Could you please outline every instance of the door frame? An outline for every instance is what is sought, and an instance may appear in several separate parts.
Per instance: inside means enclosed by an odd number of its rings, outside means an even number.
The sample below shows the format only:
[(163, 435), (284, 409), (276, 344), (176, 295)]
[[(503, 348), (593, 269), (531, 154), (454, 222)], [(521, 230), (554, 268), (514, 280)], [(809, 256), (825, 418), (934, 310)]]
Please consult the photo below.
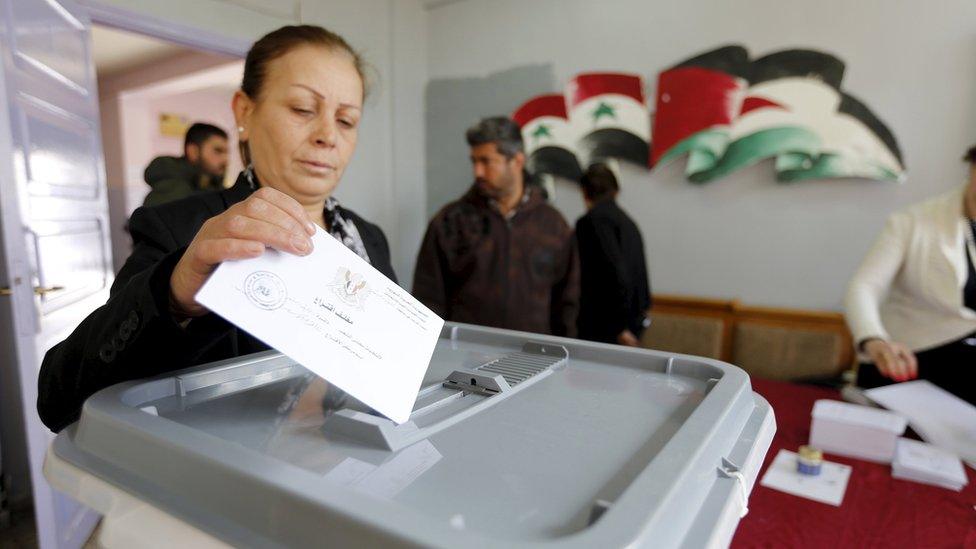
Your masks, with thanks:
[[(102, 25), (171, 42), (199, 50), (243, 58), (252, 45), (250, 41), (224, 35), (207, 28), (198, 28), (140, 12), (134, 9), (110, 4), (105, 0), (73, 0), (73, 4), (87, 15), (92, 25)], [(44, 497), (49, 502), (34, 510), (39, 543), (45, 547), (55, 547), (65, 540), (53, 538), (53, 532), (45, 531), (45, 527), (55, 522), (55, 516), (60, 512), (55, 499)], [(98, 515), (90, 509), (74, 516), (71, 521), (71, 530), (76, 534), (87, 531), (84, 537), (88, 536), (97, 523)], [(58, 494), (62, 497), (67, 497), (51, 488), (40, 472), (41, 463), (34, 463), (28, 446), (23, 449), (28, 457), (31, 481), (40, 478), (51, 495)], [(16, 354), (18, 362), (24, 361), (39, 362), (41, 357), (35, 355), (38, 350), (36, 345), (31, 349), (18, 349)], [(41, 433), (32, 432), (34, 426), (40, 423), (23, 416), (24, 439), (40, 437)], [(28, 294), (18, 292), (10, 298), (15, 300)], [(6, 117), (5, 109), (0, 109), (0, 123)], [(29, 407), (22, 407), (24, 413), (30, 413)], [(21, 310), (25, 310), (27, 303), (21, 303)], [(38, 501), (35, 485), (34, 502)], [(104, 296), (101, 302), (97, 303), (96, 307), (104, 303)], [(97, 294), (106, 296), (107, 292)]]
[(175, 43), (198, 50), (244, 58), (251, 45), (250, 41), (227, 36), (210, 30), (174, 22), (132, 9), (110, 4), (104, 0), (74, 0), (78, 5), (88, 13), (92, 23), (115, 28), (121, 30), (148, 36)]

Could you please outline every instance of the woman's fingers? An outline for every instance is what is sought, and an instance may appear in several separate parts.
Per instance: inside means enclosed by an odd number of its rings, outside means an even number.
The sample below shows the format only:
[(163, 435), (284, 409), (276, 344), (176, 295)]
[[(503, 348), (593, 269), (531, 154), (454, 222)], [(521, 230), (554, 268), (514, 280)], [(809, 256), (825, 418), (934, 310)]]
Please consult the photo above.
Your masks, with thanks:
[(185, 255), (176, 266), (170, 280), (172, 306), (184, 316), (196, 316), (207, 313), (205, 309), (195, 302), (194, 296), (216, 267), (223, 261), (242, 259), (260, 256), (267, 247), (302, 256), (311, 253), (313, 246), (310, 237), (316, 230), (307, 213), (299, 203), (288, 195), (267, 186), (258, 190), (247, 199), (222, 214), (208, 220), (194, 238)]
[(897, 381), (901, 377), (901, 373), (899, 369), (899, 364), (897, 358), (888, 345), (885, 345), (881, 350), (879, 354), (880, 356), (876, 361), (879, 371), (885, 376)]
[(865, 344), (865, 349), (882, 375), (899, 382), (917, 378), (918, 374), (917, 360), (913, 352), (905, 345), (895, 342), (889, 342), (878, 339), (873, 339)]
[(214, 266), (226, 260), (232, 260), (245, 259), (259, 256), (265, 251), (265, 245), (259, 241), (231, 238), (218, 238), (201, 241), (195, 252), (197, 258), (201, 264), (210, 266), (208, 273), (212, 271)]
[(912, 351), (903, 345), (898, 345), (897, 352), (905, 367), (907, 379), (916, 379), (918, 376), (917, 358)]
[(314, 233), (307, 226), (307, 217), (302, 209), (303, 219), (296, 218), (295, 212), (286, 210), (280, 205), (259, 196), (253, 196), (241, 203), (235, 210), (240, 211), (247, 217), (268, 222), (300, 235), (309, 236)]
[(226, 260), (241, 259), (256, 257), (264, 252), (265, 246), (259, 242), (227, 238), (204, 239), (191, 247), (175, 267), (170, 279), (170, 302), (171, 310), (177, 317), (186, 318), (205, 314), (208, 310), (195, 301), (196, 294), (219, 263)]
[(889, 373), (888, 377), (896, 381), (905, 381), (908, 377), (908, 370), (906, 362), (903, 358), (891, 344), (886, 344), (884, 351), (884, 359)]
[(307, 234), (290, 231), (267, 221), (251, 218), (238, 213), (227, 220), (225, 226), (226, 236), (233, 239), (254, 241), (279, 250), (301, 256), (311, 253), (313, 246), (311, 240)]
[(309, 236), (315, 233), (316, 229), (314, 224), (302, 206), (292, 197), (282, 192), (270, 187), (263, 187), (254, 192), (246, 202), (250, 202), (256, 199), (269, 203), (293, 218), (299, 225)]

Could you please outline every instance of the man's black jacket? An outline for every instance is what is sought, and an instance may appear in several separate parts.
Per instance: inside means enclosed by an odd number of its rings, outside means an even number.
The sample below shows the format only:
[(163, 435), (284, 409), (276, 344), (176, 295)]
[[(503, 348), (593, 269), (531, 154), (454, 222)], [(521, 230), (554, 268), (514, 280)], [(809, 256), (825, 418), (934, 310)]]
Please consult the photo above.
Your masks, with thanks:
[(636, 225), (613, 199), (606, 199), (594, 205), (576, 224), (576, 235), (579, 251), (581, 274), (580, 310), (578, 319), (579, 337), (583, 339), (615, 343), (619, 334), (627, 328), (640, 338), (646, 311), (652, 305), (642, 237)]

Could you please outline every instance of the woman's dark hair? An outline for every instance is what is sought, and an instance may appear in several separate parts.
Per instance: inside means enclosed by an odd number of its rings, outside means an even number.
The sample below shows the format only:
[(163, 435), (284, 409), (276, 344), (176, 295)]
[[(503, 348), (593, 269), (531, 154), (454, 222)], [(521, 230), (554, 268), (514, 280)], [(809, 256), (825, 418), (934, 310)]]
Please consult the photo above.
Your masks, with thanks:
[(241, 90), (253, 100), (258, 100), (263, 87), (268, 66), (271, 62), (297, 47), (311, 45), (319, 46), (349, 54), (363, 82), (364, 97), (367, 93), (366, 63), (360, 54), (351, 47), (343, 37), (322, 27), (311, 25), (299, 25), (297, 26), (285, 26), (267, 34), (254, 43), (248, 52), (245, 61)]
[(601, 163), (597, 163), (590, 166), (583, 175), (580, 180), (580, 184), (585, 197), (592, 202), (597, 202), (613, 196), (619, 191), (619, 186), (615, 175), (608, 165)]
[[(322, 27), (313, 25), (283, 26), (265, 35), (253, 44), (247, 54), (245, 61), (241, 89), (248, 97), (255, 101), (259, 99), (262, 92), (270, 63), (286, 54), (295, 48), (307, 45), (319, 46), (335, 51), (341, 51), (349, 54), (362, 82), (364, 99), (369, 93), (369, 84), (367, 76), (367, 64), (361, 55), (349, 45), (343, 37)], [(250, 153), (246, 142), (239, 142), (242, 160), (245, 166), (250, 165)]]
[(976, 167), (976, 144), (968, 149), (962, 159), (967, 162), (972, 166)]

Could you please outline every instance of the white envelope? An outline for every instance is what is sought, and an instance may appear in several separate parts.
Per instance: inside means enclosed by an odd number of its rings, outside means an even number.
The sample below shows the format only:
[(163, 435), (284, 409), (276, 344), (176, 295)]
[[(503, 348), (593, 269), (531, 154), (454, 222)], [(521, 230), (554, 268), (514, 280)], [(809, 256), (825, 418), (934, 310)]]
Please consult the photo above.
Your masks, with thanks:
[(443, 324), (442, 319), (322, 229), (313, 234), (314, 252), (302, 257), (270, 250), (258, 258), (225, 262), (218, 267), (196, 296), (198, 302), (399, 424), (408, 420)]

